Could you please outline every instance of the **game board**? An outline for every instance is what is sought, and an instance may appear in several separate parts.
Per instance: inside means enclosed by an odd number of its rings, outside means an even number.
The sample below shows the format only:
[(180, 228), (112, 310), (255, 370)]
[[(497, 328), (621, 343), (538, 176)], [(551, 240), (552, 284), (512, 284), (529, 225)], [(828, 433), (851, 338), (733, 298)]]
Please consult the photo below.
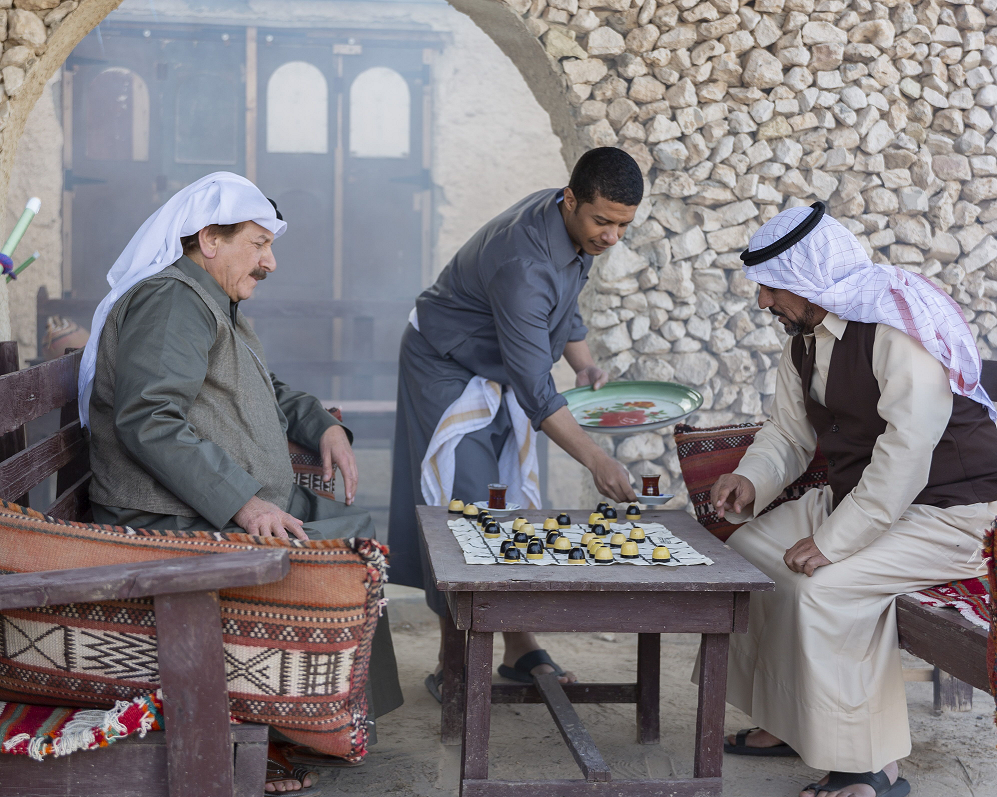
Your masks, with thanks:
[[(689, 544), (674, 535), (662, 523), (612, 523), (611, 529), (628, 535), (634, 525), (638, 525), (645, 530), (646, 539), (638, 544), (639, 555), (637, 559), (620, 559), (618, 550), (614, 550), (615, 557), (612, 563), (597, 563), (587, 556), (584, 564), (568, 564), (568, 551), (562, 552), (545, 548), (543, 558), (531, 560), (522, 559), (521, 564), (538, 565), (554, 565), (574, 567), (591, 566), (606, 566), (613, 564), (652, 565), (671, 567), (690, 565), (712, 565), (713, 561), (692, 548)], [(513, 537), (512, 521), (501, 523), (504, 535), (498, 539), (486, 539), (479, 525), (463, 518), (448, 521), (448, 525), (461, 546), (466, 564), (496, 564), (507, 566), (500, 551), (502, 539)], [(573, 525), (561, 531), (574, 546), (581, 547), (581, 537), (589, 528), (578, 525)], [(672, 558), (666, 562), (652, 561), (653, 548), (659, 545), (668, 546)], [(537, 538), (542, 539), (546, 532), (537, 527)]]

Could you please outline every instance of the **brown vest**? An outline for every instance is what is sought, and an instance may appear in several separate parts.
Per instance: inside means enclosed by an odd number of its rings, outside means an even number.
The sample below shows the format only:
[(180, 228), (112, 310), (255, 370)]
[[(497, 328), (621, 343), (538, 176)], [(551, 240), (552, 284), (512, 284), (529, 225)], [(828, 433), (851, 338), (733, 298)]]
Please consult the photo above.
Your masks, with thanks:
[[(828, 460), (828, 480), (833, 493), (835, 506), (858, 485), (865, 467), (869, 464), (877, 438), (886, 430), (887, 424), (878, 414), (877, 407), (881, 394), (871, 365), (877, 324), (848, 322), (842, 338), (834, 343), (829, 366), (824, 407), (810, 396), (810, 387), (815, 364), (816, 344), (806, 354), (804, 336), (794, 338), (791, 345), (792, 360), (801, 376), (807, 417), (817, 433), (818, 445)], [(933, 453), (927, 486), (914, 498), (913, 504), (925, 504), (944, 508), (997, 500), (997, 428), (982, 405), (964, 396), (954, 395), (951, 419)]]

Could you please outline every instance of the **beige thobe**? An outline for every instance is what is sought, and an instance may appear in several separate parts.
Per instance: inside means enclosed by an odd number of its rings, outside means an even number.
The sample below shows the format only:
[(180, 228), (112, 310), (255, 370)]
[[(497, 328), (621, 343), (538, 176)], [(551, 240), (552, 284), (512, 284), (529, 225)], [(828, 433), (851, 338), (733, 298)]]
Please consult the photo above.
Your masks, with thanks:
[[(910, 753), (910, 740), (894, 606), (895, 596), (949, 581), (983, 575), (982, 534), (997, 514), (997, 502), (942, 508), (910, 503), (927, 483), (932, 451), (946, 428), (953, 405), (946, 370), (918, 342), (894, 328), (878, 325), (871, 363), (882, 395), (876, 409), (887, 425), (857, 486), (833, 511), (830, 487), (816, 489), (756, 519), (753, 514), (727, 515), (732, 522), (746, 522), (728, 540), (728, 544), (775, 581), (776, 591), (752, 595), (748, 633), (731, 635), (727, 700), (750, 715), (755, 723), (794, 747), (809, 767), (850, 772), (877, 771)], [(772, 413), (735, 471), (751, 480), (756, 492), (754, 507), (763, 508), (805, 471), (816, 449), (816, 435), (806, 416), (801, 381), (787, 345), (780, 360)], [(807, 348), (817, 346), (810, 396), (823, 405), (831, 351), (848, 323), (830, 313), (807, 339)], [(820, 568), (810, 577), (790, 571), (782, 559), (787, 549), (809, 535), (832, 564)]]

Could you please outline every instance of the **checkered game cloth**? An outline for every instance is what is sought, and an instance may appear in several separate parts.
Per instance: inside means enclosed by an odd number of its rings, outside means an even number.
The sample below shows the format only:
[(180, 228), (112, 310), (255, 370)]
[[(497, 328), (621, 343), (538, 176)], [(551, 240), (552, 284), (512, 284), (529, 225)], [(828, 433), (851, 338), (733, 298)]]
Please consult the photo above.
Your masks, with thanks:
[[(982, 361), (971, 331), (958, 305), (945, 293), (925, 277), (890, 265), (873, 264), (852, 232), (825, 213), (813, 230), (799, 242), (777, 256), (756, 265), (743, 267), (748, 279), (771, 288), (781, 288), (803, 297), (845, 320), (889, 325), (916, 339), (948, 370), (951, 387), (955, 394), (966, 396), (986, 407), (992, 420), (997, 420), (997, 411), (981, 384)], [(813, 211), (806, 206), (782, 211), (759, 228), (750, 239), (749, 250), (756, 251), (777, 242), (803, 223)]]

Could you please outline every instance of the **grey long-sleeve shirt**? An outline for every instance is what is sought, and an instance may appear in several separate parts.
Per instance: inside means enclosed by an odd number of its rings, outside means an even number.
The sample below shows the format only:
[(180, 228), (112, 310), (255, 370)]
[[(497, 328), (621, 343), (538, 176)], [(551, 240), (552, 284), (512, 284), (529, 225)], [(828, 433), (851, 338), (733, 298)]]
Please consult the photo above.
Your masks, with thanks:
[[(115, 432), (129, 453), (179, 498), (218, 528), (224, 527), (232, 517), (262, 486), (232, 459), (218, 444), (202, 438), (186, 417), (207, 374), (209, 352), (215, 340), (216, 324), (213, 314), (195, 292), (178, 280), (154, 281), (137, 289), (118, 317), (119, 337), (115, 375)], [(278, 416), (290, 440), (317, 451), (324, 430), (339, 423), (314, 396), (290, 388), (270, 373), (278, 408)], [(229, 307), (233, 323), (240, 310), (211, 275), (185, 256), (174, 265), (196, 280), (222, 307)], [(104, 506), (109, 516), (123, 521), (135, 511)]]
[(567, 403), (555, 387), (550, 371), (568, 342), (583, 340), (587, 331), (578, 312), (577, 299), (591, 270), (592, 256), (575, 251), (559, 209), (560, 189), (548, 189), (528, 196), (486, 224), (463, 245), (432, 286), (419, 296), (416, 303), (420, 332), (441, 355), (450, 357), (475, 374), (511, 386), (520, 405), (538, 430), (543, 420)]

